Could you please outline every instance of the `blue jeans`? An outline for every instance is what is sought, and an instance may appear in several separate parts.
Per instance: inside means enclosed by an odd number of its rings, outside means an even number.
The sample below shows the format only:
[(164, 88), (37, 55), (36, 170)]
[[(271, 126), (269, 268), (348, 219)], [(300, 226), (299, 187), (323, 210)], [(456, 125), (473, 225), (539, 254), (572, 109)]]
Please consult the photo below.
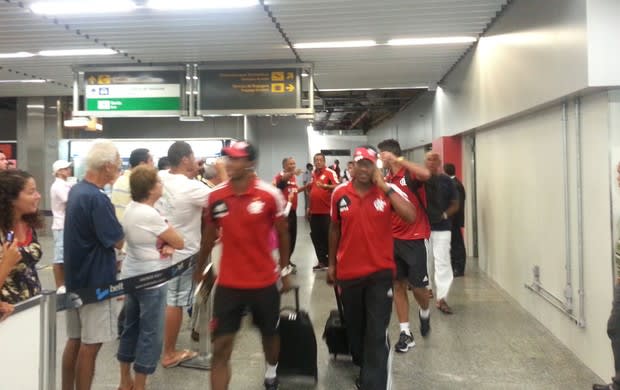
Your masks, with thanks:
[(125, 302), (125, 318), (124, 329), (120, 339), (117, 358), (120, 362), (129, 363), (134, 363), (134, 372), (149, 375), (154, 373), (162, 351), (167, 285), (164, 285), (156, 288), (140, 290), (126, 295)]

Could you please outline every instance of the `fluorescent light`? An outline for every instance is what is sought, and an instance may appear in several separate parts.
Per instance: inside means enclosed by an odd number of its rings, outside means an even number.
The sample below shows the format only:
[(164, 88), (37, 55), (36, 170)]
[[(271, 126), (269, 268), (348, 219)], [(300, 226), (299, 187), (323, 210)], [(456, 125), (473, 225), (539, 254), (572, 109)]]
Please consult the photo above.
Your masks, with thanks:
[(149, 8), (159, 10), (183, 10), (206, 9), (218, 9), (237, 8), (252, 7), (259, 4), (258, 0), (149, 0), (145, 6)]
[(0, 53), (0, 58), (26, 58), (35, 56), (35, 54), (27, 52), (16, 52), (14, 53)]
[(329, 48), (343, 48), (366, 47), (371, 47), (377, 45), (376, 41), (372, 40), (358, 40), (356, 41), (343, 41), (321, 42), (298, 43), (294, 45), (294, 48), (299, 49), (306, 49)]
[(33, 13), (45, 15), (59, 15), (82, 14), (113, 13), (127, 12), (135, 10), (137, 6), (132, 0), (108, 0), (104, 1), (70, 0), (58, 0), (56, 1), (41, 1), (31, 4), (29, 7)]
[(370, 88), (341, 88), (327, 89), (321, 88), (320, 91), (323, 92), (334, 92), (355, 91), (359, 91), (382, 90), (397, 90), (420, 89), (428, 89), (428, 86), (420, 85), (414, 86), (406, 86), (392, 87)]
[(65, 127), (84, 127), (88, 126), (89, 118), (83, 117), (74, 117), (76, 118), (69, 119), (64, 121), (63, 123)]
[(116, 50), (108, 49), (71, 49), (69, 50), (46, 50), (38, 52), (38, 55), (43, 56), (79, 56), (102, 55), (110, 55), (117, 54)]
[(474, 42), (478, 39), (474, 37), (464, 36), (457, 36), (453, 37), (446, 37), (424, 38), (416, 38), (394, 39), (389, 40), (386, 44), (393, 46), (420, 45), (452, 44), (465, 43), (470, 43)]
[(0, 80), (0, 83), (46, 83), (47, 81), (48, 80), (40, 79), (23, 79), (21, 80)]

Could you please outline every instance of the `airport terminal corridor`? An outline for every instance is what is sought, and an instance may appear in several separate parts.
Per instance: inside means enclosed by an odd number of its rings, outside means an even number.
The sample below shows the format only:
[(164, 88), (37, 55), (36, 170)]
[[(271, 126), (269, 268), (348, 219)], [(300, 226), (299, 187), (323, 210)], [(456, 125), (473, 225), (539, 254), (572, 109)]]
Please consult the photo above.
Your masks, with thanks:
[[(600, 379), (542, 326), (477, 269), (475, 259), (469, 258), (465, 277), (456, 278), (452, 287), (450, 303), (454, 311), (454, 315), (444, 315), (433, 307), (431, 317), (431, 333), (425, 338), (420, 337), (415, 303), (411, 303), (410, 315), (416, 346), (404, 354), (393, 353), (392, 368), (393, 388), (398, 390), (475, 389), (522, 389), (535, 390), (568, 389), (586, 389)], [(332, 288), (325, 283), (325, 271), (312, 271), (315, 254), (308, 236), (309, 230), (306, 220), (299, 218), (298, 245), (292, 260), (299, 265), (295, 280), (301, 286), (300, 302), (302, 309), (309, 312), (317, 336), (319, 378), (317, 386), (305, 381), (282, 380), (281, 389), (316, 389), (321, 390), (354, 389), (354, 379), (358, 373), (348, 357), (329, 357), (325, 343), (321, 338), (327, 316), (336, 306)], [(236, 340), (232, 360), (233, 377), (229, 388), (237, 390), (261, 390), (264, 362), (258, 332), (246, 317)], [(192, 389), (208, 389), (209, 372), (181, 367), (166, 369), (159, 367), (149, 382), (151, 390)], [(119, 368), (116, 356), (118, 341), (104, 344), (98, 358), (93, 390), (117, 389), (119, 381)], [(191, 342), (187, 315), (179, 339), (179, 348), (197, 348), (197, 344)], [(65, 328), (64, 313), (58, 314), (58, 360), (65, 343)], [(39, 274), (45, 287), (53, 287), (51, 267), (43, 267)], [(398, 337), (398, 325), (393, 311), (390, 329), (390, 341), (394, 344)], [(51, 236), (43, 236), (44, 252), (48, 255), (52, 247)], [(293, 306), (293, 296), (291, 292), (283, 297), (282, 306)], [(57, 369), (57, 382), (60, 387), (60, 370)]]

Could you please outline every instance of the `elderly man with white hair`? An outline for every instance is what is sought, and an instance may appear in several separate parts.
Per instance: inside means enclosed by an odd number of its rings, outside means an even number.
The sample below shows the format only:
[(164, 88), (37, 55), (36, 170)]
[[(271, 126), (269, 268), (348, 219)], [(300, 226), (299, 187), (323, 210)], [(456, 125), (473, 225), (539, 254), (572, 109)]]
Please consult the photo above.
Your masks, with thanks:
[[(85, 159), (87, 171), (82, 181), (73, 186), (69, 194), (66, 209), (64, 232), (65, 284), (68, 292), (110, 284), (116, 281), (116, 263), (115, 248), (121, 248), (123, 244), (123, 229), (116, 217), (114, 208), (110, 200), (103, 191), (105, 185), (113, 183), (118, 177), (121, 161), (117, 148), (110, 141), (96, 140), (92, 145)], [(100, 302), (84, 305), (76, 309), (67, 310), (67, 334), (68, 340), (63, 354), (62, 367), (62, 390), (73, 389), (83, 390), (91, 388), (97, 355), (102, 343), (116, 339), (116, 313), (114, 300), (105, 300)]]

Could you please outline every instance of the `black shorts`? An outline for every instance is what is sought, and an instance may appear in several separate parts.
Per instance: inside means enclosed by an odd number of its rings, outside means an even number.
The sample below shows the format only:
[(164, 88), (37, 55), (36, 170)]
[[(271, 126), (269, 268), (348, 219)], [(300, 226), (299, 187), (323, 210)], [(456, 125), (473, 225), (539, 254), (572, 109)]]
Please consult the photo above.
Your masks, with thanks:
[(394, 256), (396, 264), (397, 272), (396, 276), (398, 280), (406, 280), (412, 287), (421, 288), (429, 285), (429, 281), (427, 269), (427, 250), (428, 240), (423, 239), (415, 240), (406, 240), (394, 239)]
[(221, 335), (235, 333), (240, 329), (240, 325), (244, 310), (248, 308), (253, 318), (254, 325), (258, 327), (263, 336), (272, 336), (278, 334), (278, 327), (280, 307), (280, 294), (275, 284), (264, 288), (256, 289), (239, 289), (217, 286), (215, 290), (213, 313), (210, 327), (213, 338)]

